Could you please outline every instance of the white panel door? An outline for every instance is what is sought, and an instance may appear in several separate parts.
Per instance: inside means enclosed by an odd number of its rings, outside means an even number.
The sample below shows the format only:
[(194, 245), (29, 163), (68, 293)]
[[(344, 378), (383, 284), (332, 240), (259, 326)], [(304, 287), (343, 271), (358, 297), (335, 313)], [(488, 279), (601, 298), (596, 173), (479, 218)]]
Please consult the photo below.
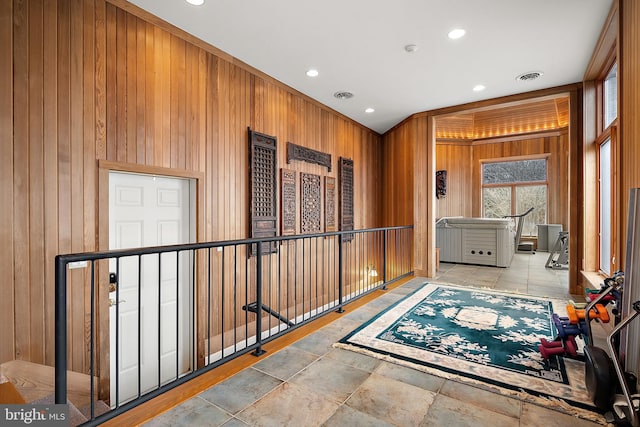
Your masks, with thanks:
[[(124, 257), (110, 262), (110, 273), (117, 273), (117, 292), (110, 292), (111, 405), (115, 405), (116, 397), (121, 404), (180, 376), (190, 371), (192, 358), (191, 323), (191, 288), (192, 255), (186, 252), (178, 254), (172, 252), (159, 255)], [(185, 179), (127, 173), (109, 172), (109, 249), (120, 249), (167, 245), (193, 242), (195, 202), (192, 197), (191, 182)]]

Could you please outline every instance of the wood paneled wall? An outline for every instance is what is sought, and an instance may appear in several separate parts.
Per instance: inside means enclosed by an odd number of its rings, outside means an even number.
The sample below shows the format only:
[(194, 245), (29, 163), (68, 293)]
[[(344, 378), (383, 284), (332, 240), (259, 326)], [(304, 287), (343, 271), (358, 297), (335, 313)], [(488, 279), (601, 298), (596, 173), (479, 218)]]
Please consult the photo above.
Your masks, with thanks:
[(436, 170), (447, 170), (447, 189), (446, 196), (436, 200), (437, 216), (439, 218), (447, 216), (456, 216), (473, 217), (473, 201), (472, 156), (472, 145), (468, 142), (455, 143), (438, 143), (436, 146)]
[[(222, 240), (248, 237), (248, 156), (247, 127), (278, 137), (278, 167), (337, 177), (337, 166), (330, 172), (320, 166), (297, 162), (286, 165), (286, 145), (287, 141), (325, 152), (354, 159), (354, 204), (356, 228), (382, 226), (382, 137), (253, 69), (183, 35), (171, 27), (159, 24), (142, 13), (131, 13), (102, 0), (19, 0), (0, 2), (0, 94), (0, 194), (3, 202), (0, 208), (0, 266), (8, 279), (0, 283), (0, 362), (17, 359), (53, 365), (54, 256), (59, 253), (90, 251), (106, 246), (106, 236), (100, 234), (98, 161), (116, 162), (123, 165), (187, 171), (202, 175), (203, 184), (198, 235), (207, 240)], [(76, 370), (87, 370), (84, 342), (88, 296), (80, 286), (70, 289), (72, 359), (69, 366)]]
[[(620, 157), (621, 161), (620, 170), (620, 182), (621, 186), (619, 218), (622, 238), (626, 240), (627, 230), (628, 198), (630, 189), (640, 187), (640, 171), (638, 167), (640, 160), (640, 31), (640, 4), (633, 0), (620, 0), (619, 53), (618, 61), (619, 85), (619, 113)], [(626, 257), (626, 245), (622, 239), (621, 257), (623, 264)]]

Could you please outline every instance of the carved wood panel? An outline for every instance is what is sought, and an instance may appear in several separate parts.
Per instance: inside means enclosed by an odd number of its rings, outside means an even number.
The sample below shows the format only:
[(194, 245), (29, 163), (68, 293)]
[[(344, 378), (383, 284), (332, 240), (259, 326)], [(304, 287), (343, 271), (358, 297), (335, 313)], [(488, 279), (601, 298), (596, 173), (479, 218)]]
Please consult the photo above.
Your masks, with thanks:
[[(352, 159), (340, 157), (339, 166), (340, 189), (339, 194), (339, 211), (340, 229), (341, 231), (354, 229), (353, 189), (354, 185), (353, 177), (354, 175), (353, 170), (354, 164)], [(353, 239), (353, 234), (343, 235), (343, 241), (349, 241)]]
[(320, 175), (301, 173), (301, 233), (317, 233), (321, 231), (321, 194)]
[[(277, 186), (276, 175), (277, 153), (276, 149), (277, 143), (276, 138), (249, 130), (250, 152), (250, 175), (251, 195), (250, 206), (251, 238), (272, 237), (277, 236)], [(264, 243), (261, 249), (263, 253), (275, 252), (277, 248), (276, 242)], [(252, 244), (251, 255), (255, 255), (256, 247)]]
[(336, 231), (336, 179), (332, 177), (325, 177), (325, 232), (329, 232)]
[(331, 172), (331, 154), (325, 153), (305, 147), (288, 142), (287, 147), (287, 164), (292, 160), (299, 160), (311, 163), (319, 164), (319, 165), (327, 167), (329, 172)]
[(281, 169), (281, 235), (294, 235), (296, 231), (296, 171), (285, 169)]

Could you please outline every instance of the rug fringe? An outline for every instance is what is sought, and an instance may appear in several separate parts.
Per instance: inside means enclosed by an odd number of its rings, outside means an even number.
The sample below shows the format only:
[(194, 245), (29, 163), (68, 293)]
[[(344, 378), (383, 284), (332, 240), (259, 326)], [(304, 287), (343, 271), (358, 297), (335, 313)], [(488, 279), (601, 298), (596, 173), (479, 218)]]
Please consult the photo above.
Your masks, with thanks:
[(446, 379), (469, 385), (473, 385), (485, 390), (516, 398), (521, 401), (533, 404), (558, 411), (578, 418), (588, 420), (603, 425), (607, 425), (606, 421), (602, 415), (582, 408), (578, 408), (559, 398), (538, 396), (530, 394), (523, 390), (512, 390), (483, 382), (475, 379), (439, 370), (435, 368), (414, 363), (376, 352), (360, 347), (345, 343), (338, 342), (333, 344), (333, 347), (350, 351), (366, 355), (398, 365), (407, 367)]

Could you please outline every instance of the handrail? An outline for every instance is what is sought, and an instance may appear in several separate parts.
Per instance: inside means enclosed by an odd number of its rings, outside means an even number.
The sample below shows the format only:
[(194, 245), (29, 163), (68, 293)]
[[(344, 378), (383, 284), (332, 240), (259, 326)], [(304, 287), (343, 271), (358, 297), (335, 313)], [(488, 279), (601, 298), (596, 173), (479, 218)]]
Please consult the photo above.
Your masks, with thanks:
[[(85, 425), (97, 425), (196, 377), (240, 355), (252, 351), (257, 356), (263, 353), (263, 344), (332, 311), (343, 312), (343, 307), (351, 301), (413, 273), (412, 268), (413, 226), (396, 226), (366, 229), (263, 238), (244, 239), (66, 254), (55, 256), (55, 404), (67, 404), (68, 338), (68, 314), (67, 299), (69, 286), (68, 267), (70, 263), (86, 262), (91, 264), (91, 282), (83, 284), (90, 294), (89, 372), (91, 380), (91, 418)], [(158, 355), (157, 387), (144, 393), (139, 379), (137, 395), (133, 400), (120, 402), (117, 384), (114, 409), (96, 417), (94, 411), (96, 396), (93, 385), (96, 369), (94, 365), (96, 286), (95, 262), (102, 260), (115, 260), (116, 269), (120, 268), (121, 258), (137, 257), (138, 265), (137, 285), (140, 290), (142, 258), (158, 257), (157, 284), (160, 293), (160, 263), (165, 264), (161, 256), (170, 253), (176, 253), (175, 273), (180, 270), (180, 253), (190, 253), (193, 294), (189, 303), (191, 312), (195, 313), (197, 305), (207, 305), (202, 327), (195, 319), (190, 332), (191, 351), (189, 372), (179, 374), (176, 355), (176, 372), (167, 384), (161, 381), (161, 361)], [(212, 319), (219, 315), (217, 349), (220, 357), (212, 361)], [(369, 271), (381, 263), (382, 280), (372, 282)], [(280, 242), (275, 253), (264, 250), (263, 243)], [(221, 296), (214, 311), (211, 306), (212, 294)], [(204, 290), (206, 301), (196, 301), (197, 290)], [(115, 364), (118, 364), (118, 334), (116, 330)], [(219, 271), (212, 269), (212, 259), (218, 259)], [(238, 307), (246, 307), (244, 318), (238, 316)], [(142, 338), (139, 331), (137, 352), (139, 358)], [(207, 256), (207, 262), (199, 263), (197, 255)], [(201, 348), (202, 336), (206, 336), (207, 347)], [(204, 361), (196, 361), (196, 352), (199, 358), (206, 353)], [(229, 309), (224, 301), (233, 298)], [(272, 317), (280, 323), (272, 327)], [(138, 357), (138, 376), (142, 366)], [(177, 323), (180, 308), (175, 308)], [(221, 252), (221, 262), (214, 254)], [(138, 297), (138, 314), (142, 303)], [(250, 312), (256, 319), (249, 321)], [(181, 286), (176, 278), (176, 290)], [(254, 254), (249, 249), (255, 245)], [(250, 294), (256, 298), (251, 302)]]

